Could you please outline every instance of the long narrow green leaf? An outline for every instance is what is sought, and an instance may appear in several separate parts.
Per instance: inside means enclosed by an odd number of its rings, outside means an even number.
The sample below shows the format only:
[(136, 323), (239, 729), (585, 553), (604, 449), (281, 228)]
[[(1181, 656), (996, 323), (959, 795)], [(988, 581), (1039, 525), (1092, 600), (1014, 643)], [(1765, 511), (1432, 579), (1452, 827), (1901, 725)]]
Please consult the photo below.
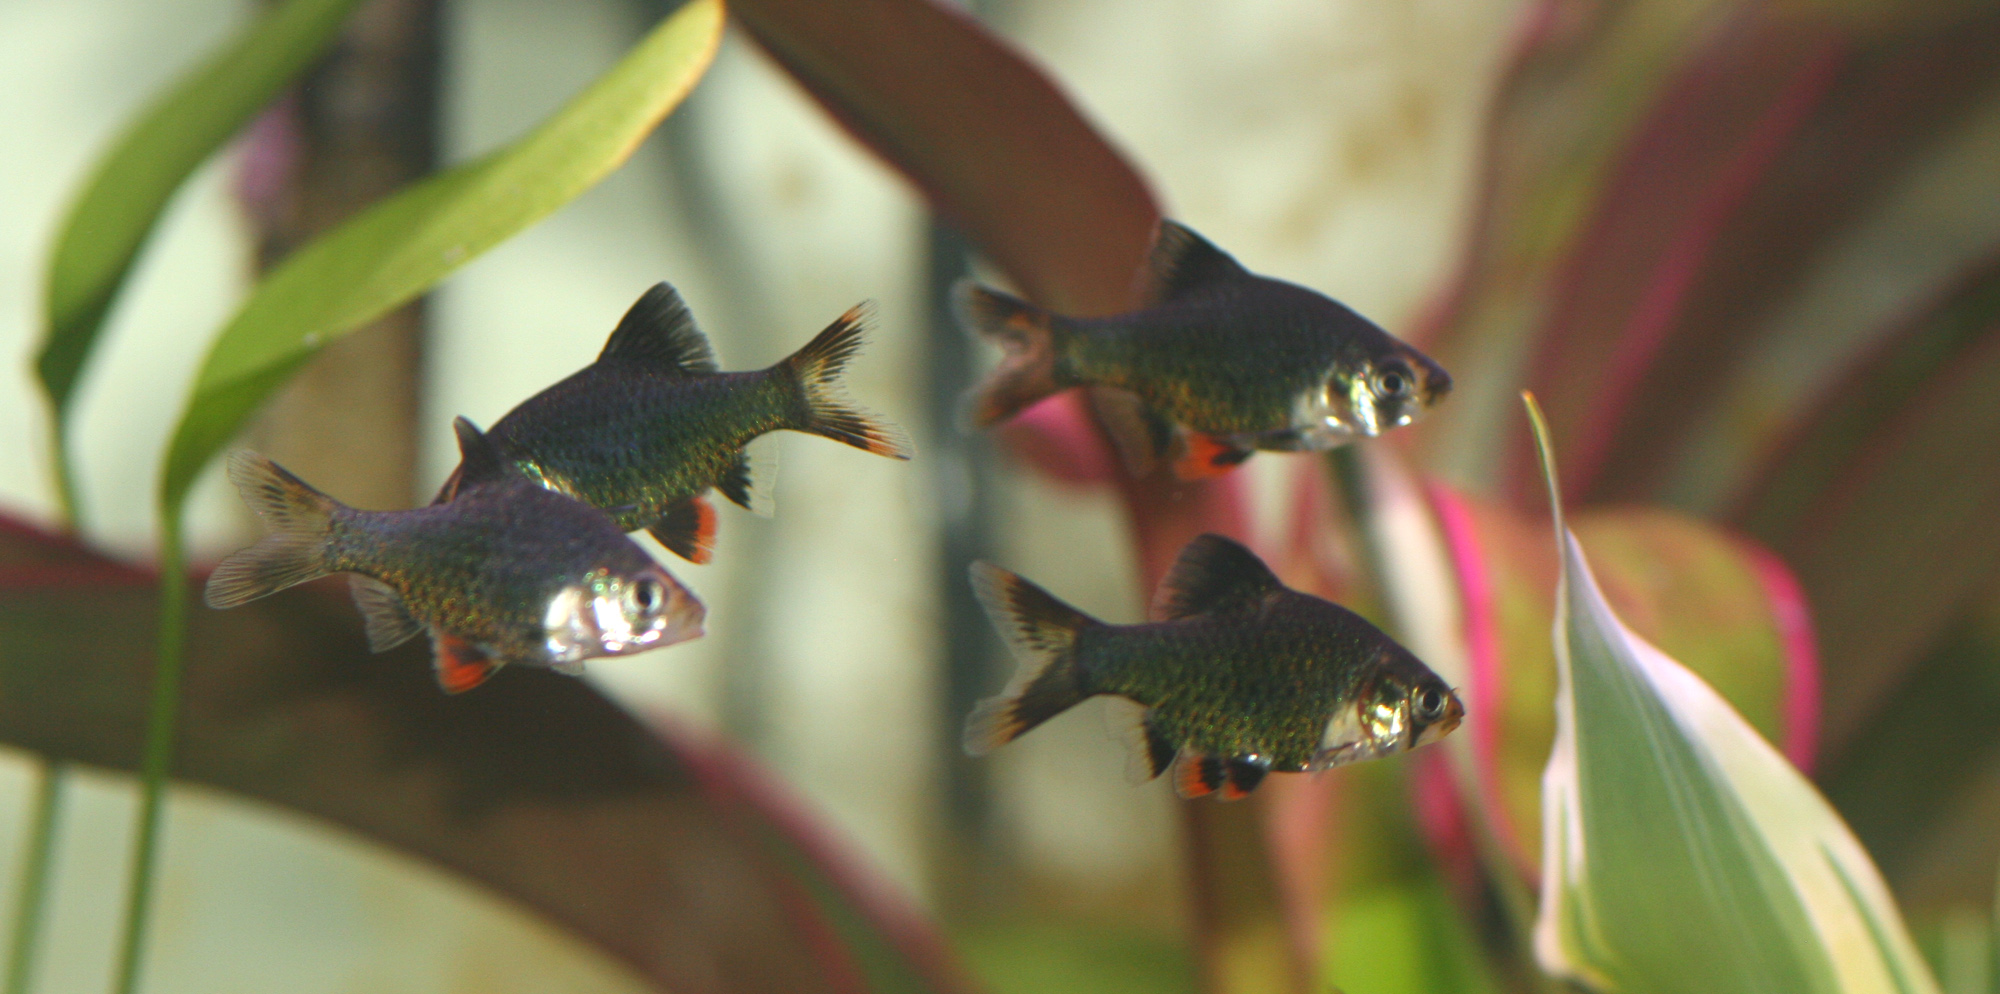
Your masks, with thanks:
[(265, 279), (216, 340), (199, 372), (192, 397), (170, 443), (158, 493), (162, 535), (160, 562), (162, 585), (158, 659), (142, 764), (143, 790), (117, 991), (127, 994), (137, 987), (158, 839), (159, 817), (176, 725), (187, 626), (180, 514), (196, 475), (273, 391), (321, 347), (419, 294), (458, 267), (575, 198), (620, 165), (705, 72), (720, 41), (724, 13), (721, 0), (693, 0), (665, 20), (606, 74), (526, 137), (477, 161), (446, 171), (380, 203), (295, 254)]
[(1528, 400), (1550, 492), (1562, 562), (1554, 635), (1558, 664), (1557, 737), (1544, 778), (1543, 890), (1536, 949), (1545, 968), (1604, 991), (1721, 994), (1740, 991), (1936, 993), (1938, 989), (1911, 940), (1873, 863), (1826, 801), (1705, 682), (1627, 629), (1610, 610), (1572, 533), (1564, 527), (1546, 425)]
[(169, 512), (177, 508), (196, 475), (288, 374), (329, 342), (413, 298), (465, 263), (565, 204), (615, 169), (690, 90), (712, 60), (724, 19), (721, 0), (694, 0), (672, 15), (596, 82), (526, 137), (483, 158), (446, 171), (385, 200), (295, 254), (268, 276), (222, 332), (201, 367), (189, 406), (174, 434), (160, 486), (160, 501)]
[(36, 359), (37, 374), (53, 410), (57, 483), (66, 511), (74, 518), (76, 498), (61, 444), (74, 391), (109, 311), (140, 250), (174, 194), (191, 173), (329, 46), (358, 0), (289, 0), (258, 19), (221, 51), (166, 92), (135, 119), (100, 162), (62, 223), (46, 279), (47, 330)]

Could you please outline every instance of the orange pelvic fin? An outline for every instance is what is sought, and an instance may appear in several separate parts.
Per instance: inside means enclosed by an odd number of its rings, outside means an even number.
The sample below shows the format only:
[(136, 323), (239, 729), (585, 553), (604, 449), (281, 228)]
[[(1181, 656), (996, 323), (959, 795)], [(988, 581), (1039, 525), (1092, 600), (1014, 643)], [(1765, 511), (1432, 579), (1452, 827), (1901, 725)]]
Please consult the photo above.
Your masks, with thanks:
[(717, 514), (705, 497), (697, 496), (670, 506), (663, 518), (646, 529), (666, 548), (692, 563), (705, 564), (712, 560), (717, 524)]
[(1173, 769), (1173, 780), (1176, 791), (1181, 797), (1191, 799), (1212, 794), (1226, 782), (1225, 766), (1222, 759), (1183, 749), (1176, 760)]
[(459, 694), (478, 686), (487, 680), (500, 665), (479, 647), (460, 637), (441, 633), (433, 633), (434, 663), (439, 684), (446, 693)]
[(1252, 453), (1215, 436), (1200, 432), (1188, 431), (1183, 434), (1182, 452), (1174, 464), (1175, 473), (1180, 479), (1190, 481), (1211, 478), (1225, 474), (1249, 458)]

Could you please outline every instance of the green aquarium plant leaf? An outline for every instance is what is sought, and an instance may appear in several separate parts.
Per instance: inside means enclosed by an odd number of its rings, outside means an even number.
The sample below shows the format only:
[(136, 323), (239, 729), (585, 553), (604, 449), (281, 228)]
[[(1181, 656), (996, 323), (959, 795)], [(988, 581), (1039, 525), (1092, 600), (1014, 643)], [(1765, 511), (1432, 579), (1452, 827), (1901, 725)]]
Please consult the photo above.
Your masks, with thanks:
[(1938, 990), (1874, 865), (1839, 816), (1804, 778), (1704, 681), (1629, 630), (1613, 612), (1562, 515), (1547, 426), (1529, 397), (1529, 408), (1552, 502), (1561, 563), (1554, 632), (1558, 670), (1555, 744), (1544, 775), (1542, 898), (1536, 929), (1536, 951), (1545, 969), (1603, 991), (1720, 994), (1757, 991), (1935, 994)]
[(268, 10), (228, 45), (164, 93), (136, 117), (99, 162), (61, 224), (47, 274), (45, 337), (36, 356), (36, 370), (53, 411), (54, 459), (60, 499), (73, 524), (78, 504), (62, 443), (74, 392), (110, 309), (139, 252), (173, 196), (189, 175), (330, 45), (359, 0), (289, 0)]
[(159, 493), (163, 509), (176, 511), (198, 472), (288, 376), (327, 343), (418, 295), (462, 265), (572, 200), (619, 166), (699, 79), (712, 59), (720, 37), (724, 10), (719, 0), (695, 0), (679, 9), (637, 44), (621, 61), (529, 134), (509, 146), (425, 180), (385, 200), (292, 255), (265, 278), (220, 334), (203, 363), (191, 399), (171, 441)]

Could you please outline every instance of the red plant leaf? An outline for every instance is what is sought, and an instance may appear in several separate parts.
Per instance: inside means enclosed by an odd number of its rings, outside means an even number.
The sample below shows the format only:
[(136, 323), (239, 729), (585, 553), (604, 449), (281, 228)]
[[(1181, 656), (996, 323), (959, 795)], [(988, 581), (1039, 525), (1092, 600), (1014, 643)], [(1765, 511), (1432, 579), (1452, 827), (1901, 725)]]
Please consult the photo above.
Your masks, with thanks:
[(2000, 389), (2000, 254), (1972, 268), (1942, 298), (1925, 304), (1823, 397), (1769, 461), (1769, 470), (1742, 501), (1736, 517), (1794, 564), (1821, 627), (1830, 668), (1843, 678), (1829, 684), (1825, 718), (1829, 745), (1840, 747), (1887, 692), (1900, 681), (1969, 600), (1994, 582), (2000, 534), (2000, 407), (1991, 401)]
[[(533, 668), (511, 668), (474, 692), (454, 698), (438, 692), (422, 645), (371, 656), (343, 585), (323, 580), (226, 613), (200, 609), (191, 620), (184, 723), (176, 749), (178, 777), (303, 811), (473, 878), (577, 933), (667, 992), (964, 991), (945, 948), (902, 901), (873, 884), (739, 756), (668, 727), (643, 725), (583, 682)], [(22, 582), (0, 587), (0, 629), (10, 648), (0, 663), (0, 741), (64, 758), (127, 771), (138, 763), (156, 611), (152, 577), (25, 526), (0, 520), (0, 556)], [(68, 581), (82, 567), (101, 571), (82, 587)]]

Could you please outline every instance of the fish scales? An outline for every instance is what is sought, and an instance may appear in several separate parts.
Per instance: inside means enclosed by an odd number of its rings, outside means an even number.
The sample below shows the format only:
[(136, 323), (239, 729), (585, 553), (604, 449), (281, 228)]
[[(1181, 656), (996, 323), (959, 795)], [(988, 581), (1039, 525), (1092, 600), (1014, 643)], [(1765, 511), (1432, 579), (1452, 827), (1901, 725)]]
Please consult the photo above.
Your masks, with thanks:
[(797, 392), (767, 369), (664, 380), (642, 370), (592, 366), (568, 378), (522, 404), (495, 424), (490, 434), (509, 462), (543, 485), (606, 509), (625, 531), (650, 527), (673, 504), (703, 495), (741, 462), (743, 448), (760, 435), (800, 425), (804, 404)]

